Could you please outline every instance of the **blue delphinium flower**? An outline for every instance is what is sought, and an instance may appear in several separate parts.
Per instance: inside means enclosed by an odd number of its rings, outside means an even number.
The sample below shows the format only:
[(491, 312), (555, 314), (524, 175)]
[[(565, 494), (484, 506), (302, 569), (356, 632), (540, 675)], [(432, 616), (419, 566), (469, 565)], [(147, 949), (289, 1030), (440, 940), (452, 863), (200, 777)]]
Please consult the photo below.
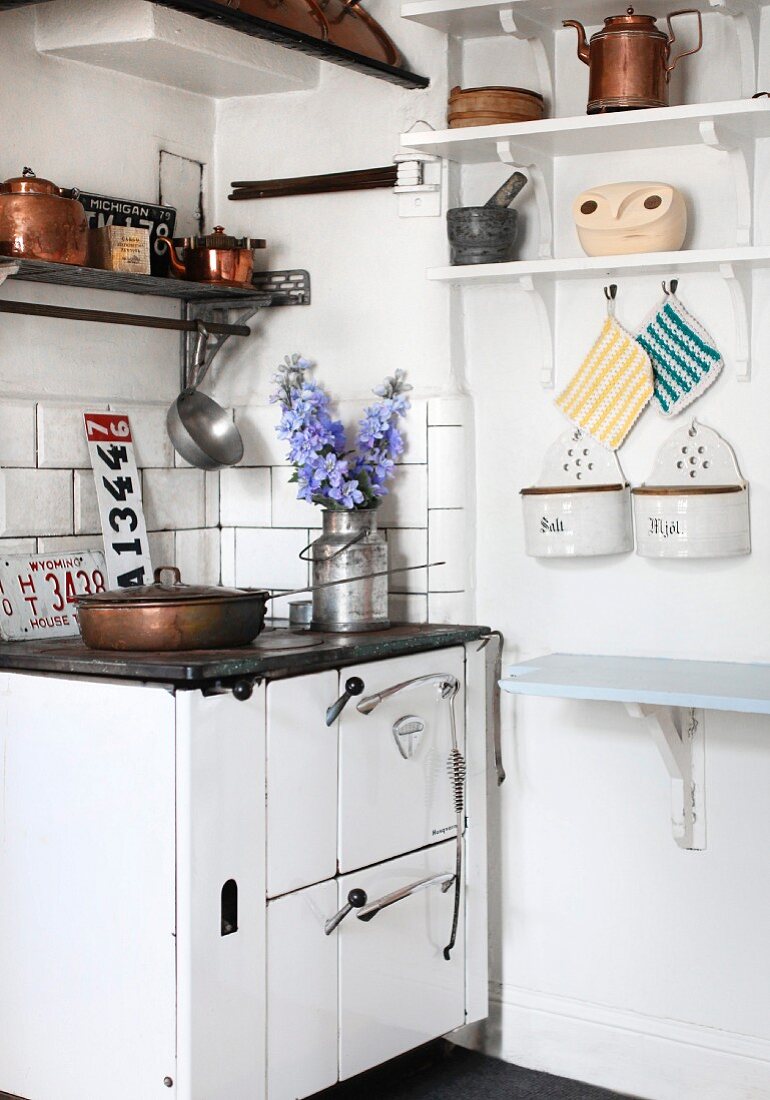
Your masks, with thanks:
[(298, 498), (340, 511), (375, 507), (387, 491), (385, 484), (395, 473), (395, 459), (403, 452), (404, 446), (398, 423), (411, 406), (405, 395), (412, 387), (406, 384), (404, 371), (400, 370), (373, 391), (381, 399), (366, 409), (360, 427), (356, 454), (348, 454), (344, 427), (330, 415), (330, 398), (311, 376), (312, 363), (296, 354), (286, 358), (273, 378), (277, 390), (269, 400), (281, 407), (281, 418), (276, 429), (278, 436), (289, 443), (288, 460), (296, 468), (292, 480), (298, 484)]

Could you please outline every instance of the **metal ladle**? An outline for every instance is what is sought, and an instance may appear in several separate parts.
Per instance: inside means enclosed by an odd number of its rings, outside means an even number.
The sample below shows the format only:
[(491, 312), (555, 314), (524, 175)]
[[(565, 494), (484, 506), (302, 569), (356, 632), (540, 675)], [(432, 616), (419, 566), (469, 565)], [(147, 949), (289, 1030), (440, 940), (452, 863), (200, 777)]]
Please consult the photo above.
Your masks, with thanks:
[(204, 324), (200, 323), (190, 384), (181, 392), (167, 412), (167, 430), (173, 446), (179, 455), (193, 466), (204, 470), (214, 470), (237, 464), (242, 459), (244, 451), (243, 440), (230, 412), (209, 397), (197, 391), (205, 376), (209, 365), (207, 361), (208, 330)]

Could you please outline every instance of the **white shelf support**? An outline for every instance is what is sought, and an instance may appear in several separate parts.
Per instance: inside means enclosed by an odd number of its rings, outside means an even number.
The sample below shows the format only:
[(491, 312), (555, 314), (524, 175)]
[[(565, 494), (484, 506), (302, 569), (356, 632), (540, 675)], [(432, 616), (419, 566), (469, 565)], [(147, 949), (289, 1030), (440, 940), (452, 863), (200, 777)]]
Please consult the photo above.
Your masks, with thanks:
[(524, 150), (519, 146), (518, 152), (514, 151), (513, 141), (503, 139), (496, 143), (499, 160), (509, 166), (526, 172), (534, 189), (538, 211), (539, 233), (540, 238), (538, 252), (539, 258), (548, 259), (553, 257), (553, 221), (551, 201), (551, 186), (552, 166), (550, 162), (545, 170), (539, 164), (529, 161)]
[(643, 720), (663, 760), (671, 780), (671, 820), (674, 839), (680, 847), (690, 850), (706, 850), (705, 765), (705, 724), (703, 711), (692, 708), (680, 712), (677, 708), (635, 703), (625, 703), (626, 709), (631, 716)]
[(719, 267), (719, 274), (725, 281), (731, 297), (735, 328), (735, 369), (737, 380), (744, 382), (751, 381), (752, 332), (750, 320), (752, 307), (752, 272), (729, 263), (721, 263)]
[(741, 246), (751, 245), (752, 236), (752, 213), (753, 207), (751, 182), (753, 171), (753, 154), (740, 147), (737, 138), (724, 130), (713, 119), (699, 121), (699, 131), (704, 144), (710, 148), (727, 155), (732, 172), (735, 190), (736, 220), (736, 245)]
[(529, 30), (522, 28), (512, 8), (502, 8), (499, 13), (502, 30), (506, 33), (519, 40), (528, 42), (532, 51), (541, 91), (545, 99), (548, 113), (553, 110), (554, 94), (553, 68), (544, 44), (544, 34), (534, 34)]
[(552, 323), (554, 299), (554, 281), (546, 280), (544, 284), (530, 276), (522, 276), (518, 281), (519, 288), (528, 294), (537, 318), (542, 356), (540, 378), (543, 388), (554, 388), (554, 356)]
[(12, 262), (4, 261), (0, 265), (0, 286), (11, 276), (15, 275), (18, 271), (18, 265)]
[(761, 14), (761, 9), (748, 7), (733, 0), (709, 0), (712, 8), (732, 19), (738, 42), (740, 57), (741, 95), (746, 98), (751, 97), (758, 89), (758, 50)]

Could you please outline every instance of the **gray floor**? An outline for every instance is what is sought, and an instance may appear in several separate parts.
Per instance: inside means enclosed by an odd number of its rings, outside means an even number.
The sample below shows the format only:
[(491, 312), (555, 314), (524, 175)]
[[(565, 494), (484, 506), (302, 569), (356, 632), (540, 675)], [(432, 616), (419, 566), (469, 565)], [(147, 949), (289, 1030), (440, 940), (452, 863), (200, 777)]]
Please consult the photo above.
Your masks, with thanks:
[(432, 1049), (426, 1050), (423, 1057), (404, 1061), (382, 1071), (364, 1076), (318, 1095), (317, 1100), (618, 1100), (618, 1094), (576, 1082), (519, 1068), (497, 1060), (456, 1048)]

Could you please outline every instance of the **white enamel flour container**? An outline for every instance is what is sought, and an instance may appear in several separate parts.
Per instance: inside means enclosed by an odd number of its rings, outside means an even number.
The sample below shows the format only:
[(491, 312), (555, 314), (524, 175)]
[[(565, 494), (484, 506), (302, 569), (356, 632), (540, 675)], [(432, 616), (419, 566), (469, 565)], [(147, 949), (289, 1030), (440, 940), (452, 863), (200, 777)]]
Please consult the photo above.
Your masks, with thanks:
[(526, 553), (533, 557), (589, 557), (625, 553), (633, 549), (630, 491), (616, 455), (579, 430), (570, 429), (559, 437), (546, 454), (540, 479), (537, 484), (521, 491), (524, 519)]
[(637, 553), (642, 556), (660, 558), (709, 558), (745, 555), (751, 552), (748, 493), (748, 484), (743, 480), (733, 449), (717, 432), (693, 421), (691, 425), (674, 432), (657, 454), (651, 478), (642, 486), (632, 491), (636, 531)]

